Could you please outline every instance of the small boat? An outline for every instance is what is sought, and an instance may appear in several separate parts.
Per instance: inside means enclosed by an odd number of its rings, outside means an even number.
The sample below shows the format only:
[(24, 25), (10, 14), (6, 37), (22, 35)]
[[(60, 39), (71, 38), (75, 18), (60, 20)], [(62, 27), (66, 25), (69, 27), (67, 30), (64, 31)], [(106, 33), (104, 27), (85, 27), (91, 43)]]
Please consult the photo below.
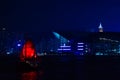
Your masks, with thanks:
[(20, 54), (20, 66), (22, 69), (26, 69), (30, 70), (28, 69), (32, 70), (33, 69), (37, 69), (38, 65), (36, 51), (32, 41), (31, 40), (27, 40), (24, 45)]

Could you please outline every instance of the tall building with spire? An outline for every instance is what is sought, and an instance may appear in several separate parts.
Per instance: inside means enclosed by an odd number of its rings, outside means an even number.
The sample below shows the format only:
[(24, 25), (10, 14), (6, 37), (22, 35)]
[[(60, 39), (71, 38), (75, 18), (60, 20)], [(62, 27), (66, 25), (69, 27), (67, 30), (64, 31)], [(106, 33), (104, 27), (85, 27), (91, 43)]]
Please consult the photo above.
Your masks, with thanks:
[(99, 32), (103, 32), (103, 28), (101, 22), (98, 28), (99, 30)]

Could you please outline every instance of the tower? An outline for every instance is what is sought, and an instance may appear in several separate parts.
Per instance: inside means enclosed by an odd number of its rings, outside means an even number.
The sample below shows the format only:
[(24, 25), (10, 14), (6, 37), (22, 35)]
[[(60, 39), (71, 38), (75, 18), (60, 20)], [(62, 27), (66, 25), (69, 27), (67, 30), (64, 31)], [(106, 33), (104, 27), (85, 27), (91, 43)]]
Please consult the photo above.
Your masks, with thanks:
[(101, 22), (98, 28), (99, 30), (99, 32), (103, 32), (103, 28)]

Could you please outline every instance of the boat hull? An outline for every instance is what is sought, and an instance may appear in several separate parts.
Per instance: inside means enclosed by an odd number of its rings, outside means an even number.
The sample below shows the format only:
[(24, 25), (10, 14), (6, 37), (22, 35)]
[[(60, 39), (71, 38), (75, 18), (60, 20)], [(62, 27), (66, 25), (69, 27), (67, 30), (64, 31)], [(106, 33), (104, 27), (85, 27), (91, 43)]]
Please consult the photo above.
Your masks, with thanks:
[(26, 61), (24, 62), (20, 62), (18, 63), (18, 67), (17, 67), (20, 72), (23, 71), (21, 72), (25, 71), (23, 72), (29, 71), (38, 70), (38, 63), (37, 62), (33, 63), (33, 62)]

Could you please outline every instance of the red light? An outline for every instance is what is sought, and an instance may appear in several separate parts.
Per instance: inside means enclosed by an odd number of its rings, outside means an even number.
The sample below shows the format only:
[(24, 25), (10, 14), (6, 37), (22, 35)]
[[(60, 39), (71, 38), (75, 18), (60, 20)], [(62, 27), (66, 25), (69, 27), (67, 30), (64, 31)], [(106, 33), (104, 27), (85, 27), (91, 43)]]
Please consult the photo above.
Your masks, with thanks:
[(21, 53), (20, 56), (21, 61), (25, 61), (23, 60), (26, 59), (36, 58), (36, 54), (35, 49), (33, 45), (32, 41), (27, 41), (24, 45)]

